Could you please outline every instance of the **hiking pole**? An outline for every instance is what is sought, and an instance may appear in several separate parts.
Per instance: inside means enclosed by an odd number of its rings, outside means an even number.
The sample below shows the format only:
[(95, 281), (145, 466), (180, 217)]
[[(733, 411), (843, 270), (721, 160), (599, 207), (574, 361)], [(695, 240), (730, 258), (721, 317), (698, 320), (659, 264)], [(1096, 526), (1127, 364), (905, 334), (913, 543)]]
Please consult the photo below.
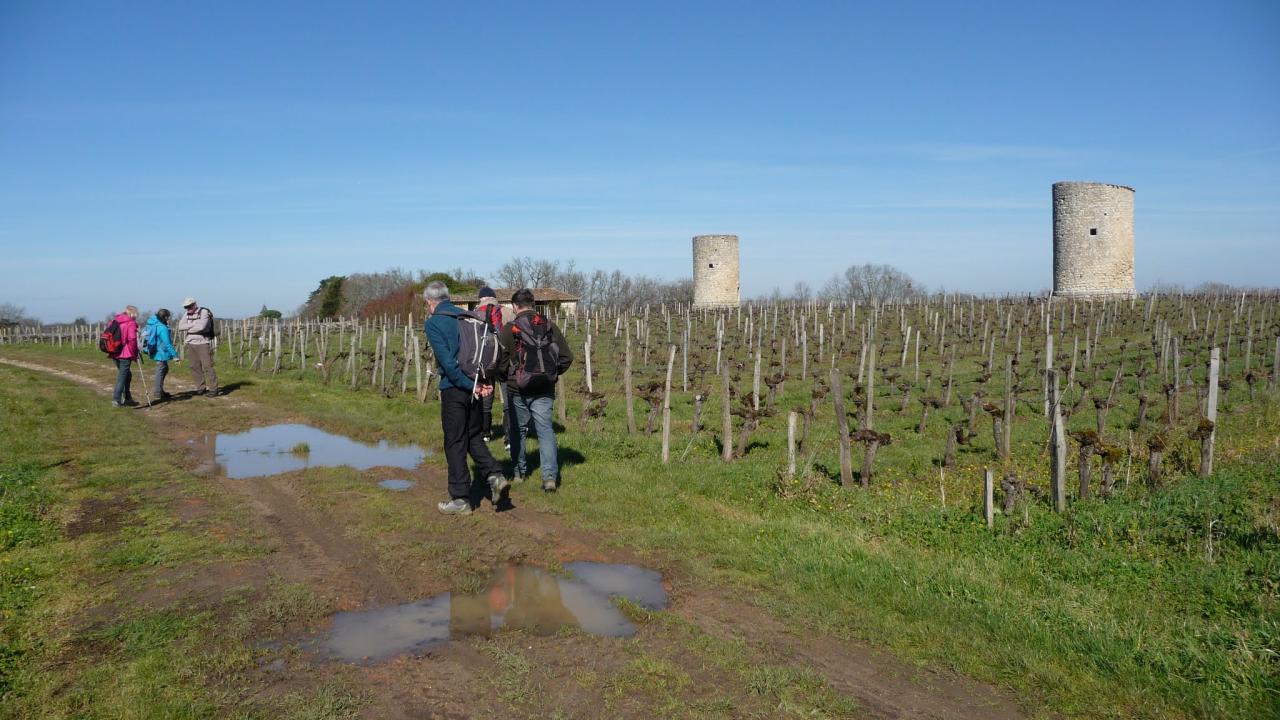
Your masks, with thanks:
[(146, 373), (143, 367), (143, 362), (141, 352), (137, 357), (139, 368), (139, 374), (143, 384), (148, 408), (153, 407), (145, 377)]

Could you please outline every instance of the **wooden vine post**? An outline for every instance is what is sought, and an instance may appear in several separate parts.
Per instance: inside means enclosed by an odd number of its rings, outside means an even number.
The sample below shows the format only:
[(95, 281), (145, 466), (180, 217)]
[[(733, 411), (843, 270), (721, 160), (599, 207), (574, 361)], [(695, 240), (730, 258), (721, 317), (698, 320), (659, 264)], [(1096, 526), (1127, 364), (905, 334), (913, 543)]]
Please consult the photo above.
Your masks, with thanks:
[(1050, 489), (1055, 511), (1063, 513), (1066, 509), (1066, 498), (1065, 485), (1067, 445), (1061, 411), (1061, 399), (1057, 369), (1051, 368), (1046, 371), (1047, 382), (1050, 392), (1050, 410), (1051, 432), (1050, 444), (1051, 458), (1051, 468)]
[(841, 486), (849, 487), (853, 484), (852, 468), (851, 443), (848, 422), (845, 412), (841, 373), (839, 368), (832, 368), (831, 373), (831, 389), (839, 439), (839, 452), (841, 471)]
[(633, 437), (636, 433), (636, 426), (634, 410), (634, 401), (632, 367), (631, 339), (629, 329), (626, 335), (624, 361), (624, 386), (627, 427), (628, 434)]
[(722, 460), (728, 462), (732, 460), (733, 454), (733, 428), (730, 402), (731, 396), (729, 381), (728, 363), (722, 363), (721, 368), (722, 402)]
[(663, 409), (662, 454), (662, 463), (667, 464), (670, 458), (671, 405), (671, 389), (676, 349), (675, 345), (670, 345), (664, 392)]
[(989, 467), (984, 470), (983, 493), (983, 509), (986, 526), (990, 529), (994, 527), (994, 512), (993, 491), (994, 483), (993, 474)]
[(1206, 404), (1204, 417), (1205, 421), (1202, 425), (1202, 446), (1200, 470), (1199, 475), (1205, 478), (1212, 473), (1213, 465), (1214, 445), (1216, 438), (1216, 422), (1218, 398), (1220, 362), (1220, 348), (1213, 348), (1211, 352), (1208, 374), (1208, 383)]

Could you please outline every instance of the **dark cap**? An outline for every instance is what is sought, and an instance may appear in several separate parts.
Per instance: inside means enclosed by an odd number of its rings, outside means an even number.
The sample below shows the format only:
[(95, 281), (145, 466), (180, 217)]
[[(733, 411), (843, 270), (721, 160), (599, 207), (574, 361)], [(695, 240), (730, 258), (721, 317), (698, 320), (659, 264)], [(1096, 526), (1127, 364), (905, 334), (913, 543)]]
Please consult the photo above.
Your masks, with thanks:
[(487, 286), (479, 288), (478, 297), (480, 298), (491, 297), (496, 298), (496, 295), (493, 289)]

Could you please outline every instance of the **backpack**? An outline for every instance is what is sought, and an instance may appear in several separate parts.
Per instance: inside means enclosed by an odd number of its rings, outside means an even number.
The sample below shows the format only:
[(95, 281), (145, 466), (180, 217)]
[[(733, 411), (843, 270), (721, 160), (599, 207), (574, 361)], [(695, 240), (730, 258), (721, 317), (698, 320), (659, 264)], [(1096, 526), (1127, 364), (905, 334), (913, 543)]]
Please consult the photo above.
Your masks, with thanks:
[(456, 360), (461, 369), (469, 378), (479, 381), (491, 381), (494, 377), (498, 362), (499, 348), (498, 338), (481, 310), (459, 312), (455, 317), (458, 321), (459, 341)]
[(149, 325), (144, 330), (143, 335), (142, 350), (149, 356), (154, 357), (157, 351), (158, 339), (158, 333), (153, 326)]
[(216, 337), (216, 323), (212, 311), (207, 308), (200, 308), (200, 310), (208, 313), (209, 319), (209, 323), (206, 330), (199, 335), (211, 339)]
[(124, 348), (124, 343), (122, 330), (118, 320), (112, 319), (110, 323), (103, 329), (98, 342), (98, 346), (101, 351), (107, 354), (109, 358), (117, 358)]
[(502, 307), (496, 304), (480, 306), (477, 310), (485, 313), (487, 321), (495, 334), (501, 331), (503, 326), (502, 315)]
[(559, 349), (553, 338), (550, 321), (540, 313), (520, 315), (510, 324), (515, 341), (515, 356), (512, 362), (516, 387), (522, 392), (540, 392), (549, 391), (554, 387), (559, 375)]

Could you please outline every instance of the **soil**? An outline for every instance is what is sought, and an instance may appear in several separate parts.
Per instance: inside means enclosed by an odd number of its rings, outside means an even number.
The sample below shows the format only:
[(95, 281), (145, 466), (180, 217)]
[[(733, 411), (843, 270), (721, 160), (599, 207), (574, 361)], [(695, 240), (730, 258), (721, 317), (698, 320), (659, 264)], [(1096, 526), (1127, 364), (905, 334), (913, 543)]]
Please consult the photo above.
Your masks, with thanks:
[[(749, 689), (741, 676), (692, 650), (689, 630), (740, 645), (750, 665), (802, 666), (818, 674), (835, 693), (857, 702), (860, 718), (1024, 718), (1009, 693), (953, 674), (918, 668), (865, 645), (826, 634), (817, 640), (802, 627), (783, 621), (731, 591), (690, 576), (662, 557), (640, 556), (558, 516), (521, 507), (493, 513), (489, 504), (467, 519), (440, 516), (433, 506), (446, 482), (440, 456), (414, 471), (377, 467), (360, 475), (371, 482), (391, 477), (415, 480), (415, 486), (395, 497), (421, 508), (421, 524), (369, 538), (344, 531), (356, 510), (321, 501), (307, 488), (306, 471), (236, 481), (221, 477), (198, 441), (209, 429), (195, 426), (183, 401), (138, 408), (159, 435), (184, 448), (186, 469), (207, 478), (213, 491), (228, 496), (248, 513), (235, 520), (261, 536), (271, 551), (257, 559), (159, 573), (146, 589), (119, 592), (115, 605), (216, 607), (229, 591), (265, 597), (272, 582), (302, 583), (324, 600), (328, 612), (389, 605), (422, 599), (489, 575), (498, 563), (524, 561), (539, 564), (585, 560), (639, 564), (661, 571), (671, 600), (666, 612), (674, 621), (640, 622), (637, 635), (623, 640), (572, 632), (543, 637), (516, 632), (452, 641), (418, 656), (403, 656), (374, 665), (349, 665), (324, 660), (298, 648), (298, 639), (324, 629), (320, 618), (303, 627), (263, 627), (266, 650), (251, 687), (234, 689), (244, 698), (271, 698), (304, 691), (333, 678), (354, 686), (365, 701), (360, 715), (371, 718), (544, 717), (653, 717), (656, 693), (679, 700), (661, 715), (687, 714), (704, 703), (731, 708), (734, 717), (773, 717), (783, 713), (776, 697)], [(116, 531), (133, 510), (134, 500), (87, 500), (64, 529), (69, 536)], [(56, 375), (109, 396), (114, 378), (111, 367), (67, 359), (58, 367), (0, 357), (1, 363)], [(264, 422), (305, 421), (232, 394), (224, 398), (191, 401), (219, 403), (219, 424), (238, 424), (241, 430)], [(230, 530), (202, 497), (176, 496), (167, 505), (179, 519), (215, 533)], [(683, 683), (659, 674), (634, 687), (615, 681), (641, 655), (662, 658), (690, 679)], [(181, 371), (169, 375), (170, 392), (181, 398), (191, 390)], [(514, 671), (500, 660), (513, 650), (529, 662), (524, 672)], [(400, 558), (387, 547), (415, 548)]]

